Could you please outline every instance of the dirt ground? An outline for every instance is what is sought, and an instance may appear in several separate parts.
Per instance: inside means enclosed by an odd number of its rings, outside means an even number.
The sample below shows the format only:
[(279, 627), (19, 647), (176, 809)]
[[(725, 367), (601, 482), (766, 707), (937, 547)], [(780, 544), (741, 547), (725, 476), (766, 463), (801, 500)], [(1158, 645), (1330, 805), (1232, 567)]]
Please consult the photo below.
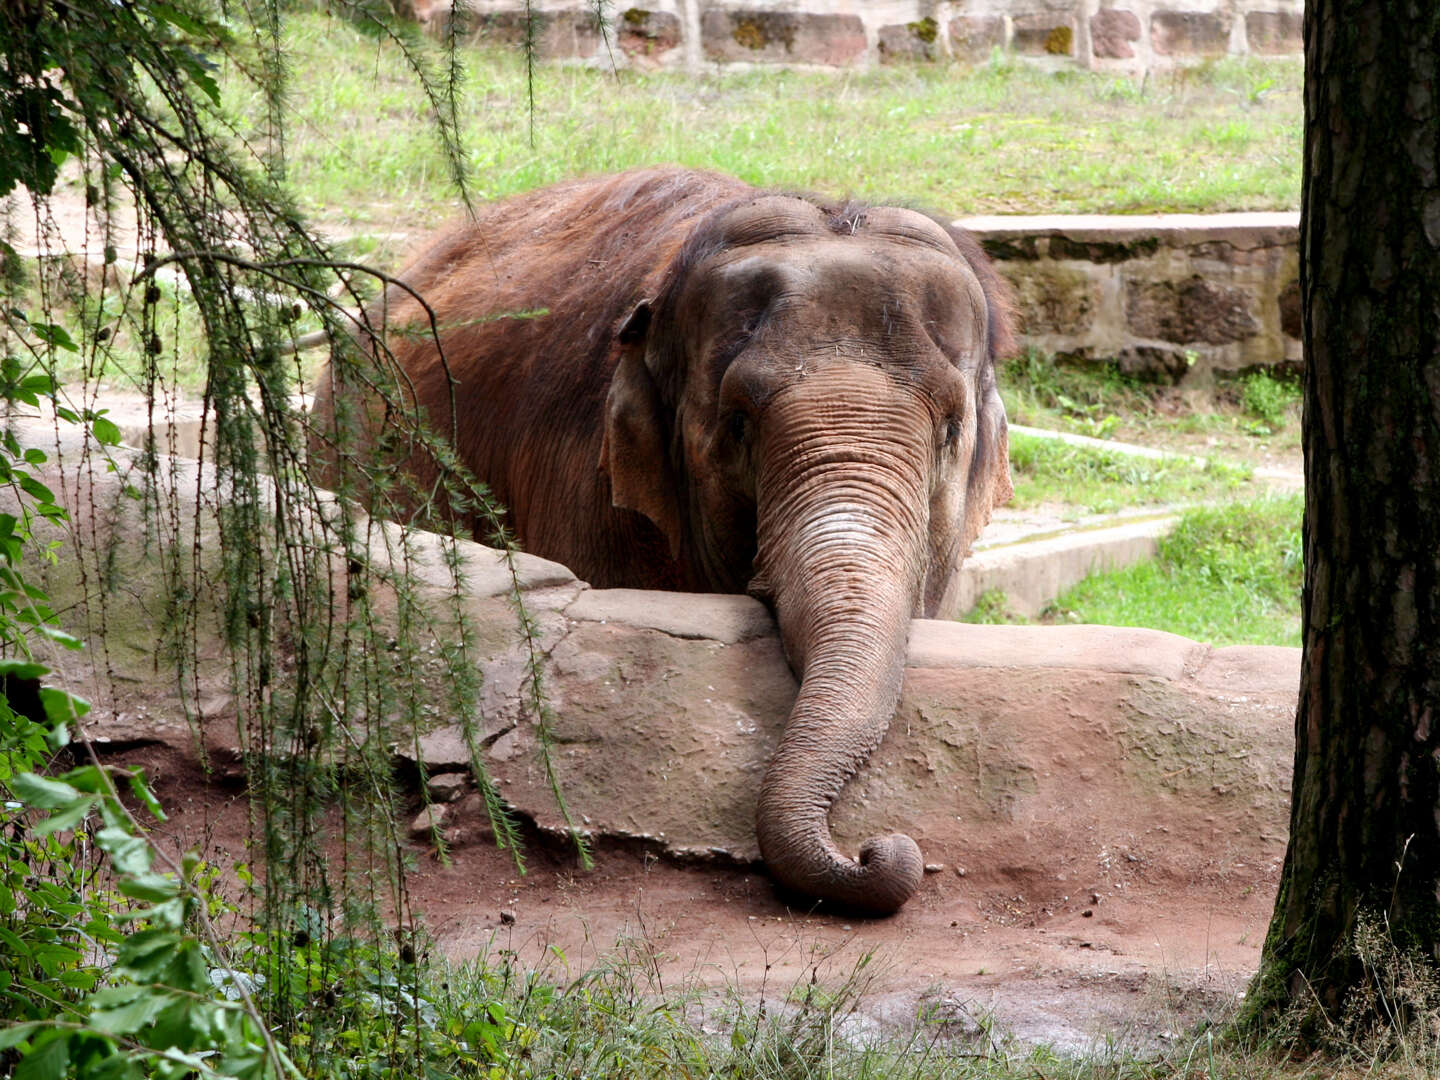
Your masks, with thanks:
[[(1274, 897), (1280, 852), (1269, 821), (1255, 820), (1253, 851), (1227, 839), (1222, 874), (1208, 855), (1191, 873), (1148, 873), (1144, 843), (1103, 854), (1106, 886), (1093, 889), (1076, 873), (1074, 894), (1058, 893), (1056, 865), (1073, 865), (1078, 838), (1066, 837), (1062, 822), (1036, 829), (1031, 847), (1007, 851), (1006, 866), (948, 865), (928, 875), (923, 890), (892, 918), (869, 919), (786, 906), (759, 868), (699, 863), (682, 865), (627, 844), (609, 843), (595, 851), (595, 869), (586, 871), (551, 839), (531, 831), (524, 876), (481, 828), (458, 834), (446, 864), (421, 842), (412, 843), (411, 903), (450, 958), (458, 961), (507, 950), (563, 979), (621, 955), (639, 963), (669, 987), (698, 987), (778, 1002), (813, 977), (839, 985), (870, 952), (870, 982), (856, 1024), (881, 1030), (906, 1029), (922, 1013), (974, 1038), (1044, 1043), (1066, 1053), (1125, 1047), (1149, 1053), (1178, 1038), (1200, 1019), (1222, 1016), (1238, 999), (1255, 967)], [(199, 847), (215, 865), (227, 868), (246, 857), (251, 828), (243, 786), (221, 770), (206, 776), (190, 747), (157, 743), (110, 747), (106, 759), (145, 767), (171, 817), (157, 831), (178, 847)], [(1154, 835), (1165, 809), (1132, 799), (1133, 816), (1119, 825), (1137, 836)], [(1103, 793), (1102, 801), (1124, 804), (1125, 791)]]

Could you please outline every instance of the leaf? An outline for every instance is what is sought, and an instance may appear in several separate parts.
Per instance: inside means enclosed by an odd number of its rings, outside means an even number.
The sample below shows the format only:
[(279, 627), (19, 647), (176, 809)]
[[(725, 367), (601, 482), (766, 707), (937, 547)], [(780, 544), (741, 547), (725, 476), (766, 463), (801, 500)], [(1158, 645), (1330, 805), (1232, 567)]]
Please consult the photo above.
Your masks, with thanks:
[(142, 802), (156, 819), (162, 821), (168, 819), (160, 803), (149, 786), (143, 769), (136, 769), (127, 776), (130, 789), (133, 795)]
[(220, 89), (214, 78), (206, 68), (213, 65), (201, 55), (183, 47), (181, 51), (184, 55), (176, 57), (180, 65), (216, 107), (220, 105)]
[(55, 379), (48, 374), (41, 373), (28, 376), (20, 381), (18, 385), (23, 390), (33, 393), (41, 393), (49, 395), (55, 391), (56, 385)]
[(136, 1032), (150, 1022), (174, 1002), (173, 995), (147, 987), (142, 994), (127, 1003), (114, 1008), (92, 1011), (88, 1025), (104, 1034), (121, 1035)]
[(157, 1), (147, 5), (150, 14), (159, 19), (167, 22), (190, 35), (197, 37), (207, 36), (207, 27), (187, 12), (178, 9), (169, 4)]
[(92, 435), (103, 445), (110, 446), (120, 445), (122, 439), (122, 431), (112, 420), (97, 414), (91, 418), (90, 422)]
[(174, 898), (179, 892), (178, 883), (166, 874), (145, 873), (125, 878), (120, 881), (118, 887), (121, 893), (130, 898), (150, 902), (159, 902)]
[(71, 721), (85, 715), (90, 709), (89, 703), (82, 699), (65, 691), (53, 688), (43, 688), (38, 692), (45, 710), (47, 719), (53, 724)]
[(44, 809), (55, 809), (65, 806), (82, 797), (81, 792), (69, 784), (39, 776), (29, 772), (21, 772), (10, 778), (8, 786), (17, 799), (33, 807)]
[(78, 352), (78, 347), (61, 325), (52, 323), (37, 323), (31, 322), (31, 328), (36, 336), (46, 343), (69, 352)]
[(50, 669), (46, 666), (32, 661), (13, 658), (0, 659), (0, 677), (22, 679), (36, 679), (48, 673)]
[(133, 978), (147, 980), (168, 963), (172, 952), (179, 944), (180, 936), (172, 931), (158, 928), (148, 928), (126, 936), (118, 950), (117, 964), (125, 969)]
[(93, 807), (95, 796), (83, 798), (66, 807), (57, 810), (33, 827), (32, 832), (39, 837), (74, 828), (84, 819)]
[(67, 1070), (69, 1063), (69, 1032), (59, 1032), (50, 1040), (27, 1054), (16, 1066), (12, 1074), (13, 1080), (60, 1080)]
[(45, 1026), (43, 1022), (36, 1021), (25, 1023), (18, 1023), (10, 1026), (0, 1027), (0, 1051), (12, 1049), (27, 1039), (35, 1031)]
[(55, 504), (55, 499), (53, 493), (49, 488), (34, 477), (26, 473), (20, 473), (17, 478), (18, 482), (23, 490), (38, 502)]
[(84, 641), (56, 627), (43, 625), (37, 628), (40, 633), (68, 649), (73, 650), (82, 650), (85, 645)]
[(62, 775), (61, 779), (74, 786), (77, 790), (92, 794), (104, 794), (108, 792), (109, 786), (106, 782), (106, 775), (99, 766), (92, 764), (77, 767)]
[(109, 826), (96, 832), (96, 843), (109, 855), (117, 870), (124, 874), (143, 874), (150, 870), (150, 850), (145, 840), (132, 835), (124, 829), (114, 826)]

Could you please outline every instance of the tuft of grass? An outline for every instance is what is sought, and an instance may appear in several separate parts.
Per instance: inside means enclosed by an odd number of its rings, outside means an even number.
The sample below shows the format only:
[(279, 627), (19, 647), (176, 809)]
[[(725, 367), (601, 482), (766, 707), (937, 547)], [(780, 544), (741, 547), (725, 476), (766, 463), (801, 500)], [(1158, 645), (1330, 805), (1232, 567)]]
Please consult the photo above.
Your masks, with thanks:
[(1030, 347), (1006, 362), (1000, 389), (1011, 422), (1072, 432), (1098, 438), (1110, 437), (1120, 427), (1124, 415), (1146, 415), (1153, 412), (1153, 398), (1158, 389), (1124, 374), (1113, 364), (1083, 365), (1061, 363), (1054, 355)]
[(1008, 597), (1004, 590), (998, 588), (985, 591), (978, 597), (973, 608), (962, 616), (960, 621), (971, 624), (986, 625), (1029, 623), (1031, 620), (1011, 610)]
[(1301, 397), (1301, 390), (1297, 383), (1278, 379), (1266, 372), (1260, 371), (1245, 375), (1240, 382), (1241, 405), (1246, 413), (1268, 429), (1266, 435), (1284, 427), (1291, 413), (1298, 408)]
[(1300, 594), (1302, 583), (1301, 496), (1265, 498), (1184, 512), (1175, 530), (1160, 543), (1158, 557), (1114, 572), (1091, 575), (1058, 598), (1046, 620), (1155, 628), (1218, 645), (1263, 644), (1298, 646), (1300, 642)]
[(1111, 513), (1128, 506), (1160, 505), (1235, 496), (1254, 489), (1251, 469), (1208, 458), (1203, 465), (1185, 457), (1152, 458), (1087, 446), (1074, 446), (1055, 439), (1011, 433), (1010, 456), (1015, 493), (1011, 506), (1022, 509), (1045, 504), (1063, 504), (1086, 513)]

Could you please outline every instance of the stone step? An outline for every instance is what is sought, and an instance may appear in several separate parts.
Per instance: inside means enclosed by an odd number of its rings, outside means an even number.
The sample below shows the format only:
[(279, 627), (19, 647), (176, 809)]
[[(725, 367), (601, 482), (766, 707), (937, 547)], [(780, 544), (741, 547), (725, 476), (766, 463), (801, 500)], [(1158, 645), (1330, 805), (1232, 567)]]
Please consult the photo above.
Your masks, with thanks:
[[(961, 609), (969, 611), (984, 593), (998, 589), (1006, 594), (1010, 611), (1030, 618), (1038, 615), (1062, 593), (1091, 574), (1119, 569), (1157, 556), (1159, 542), (1174, 526), (1183, 505), (1126, 509), (1116, 514), (1063, 517), (1041, 510), (998, 509), (961, 568)], [(1011, 424), (1012, 433), (1149, 459), (1181, 458), (1203, 467), (1207, 458), (1071, 433)], [(1274, 491), (1302, 491), (1303, 475), (1279, 467), (1256, 467), (1253, 474)]]

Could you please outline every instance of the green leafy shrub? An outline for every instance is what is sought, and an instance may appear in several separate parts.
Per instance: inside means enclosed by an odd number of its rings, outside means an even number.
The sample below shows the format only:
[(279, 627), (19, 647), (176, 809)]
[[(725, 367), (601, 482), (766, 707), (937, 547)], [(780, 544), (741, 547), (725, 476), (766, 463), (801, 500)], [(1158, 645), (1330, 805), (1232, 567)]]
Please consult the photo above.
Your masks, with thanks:
[(1295, 383), (1278, 379), (1264, 371), (1247, 374), (1240, 382), (1241, 405), (1246, 413), (1273, 431), (1284, 428), (1290, 411), (1300, 401), (1300, 389)]

